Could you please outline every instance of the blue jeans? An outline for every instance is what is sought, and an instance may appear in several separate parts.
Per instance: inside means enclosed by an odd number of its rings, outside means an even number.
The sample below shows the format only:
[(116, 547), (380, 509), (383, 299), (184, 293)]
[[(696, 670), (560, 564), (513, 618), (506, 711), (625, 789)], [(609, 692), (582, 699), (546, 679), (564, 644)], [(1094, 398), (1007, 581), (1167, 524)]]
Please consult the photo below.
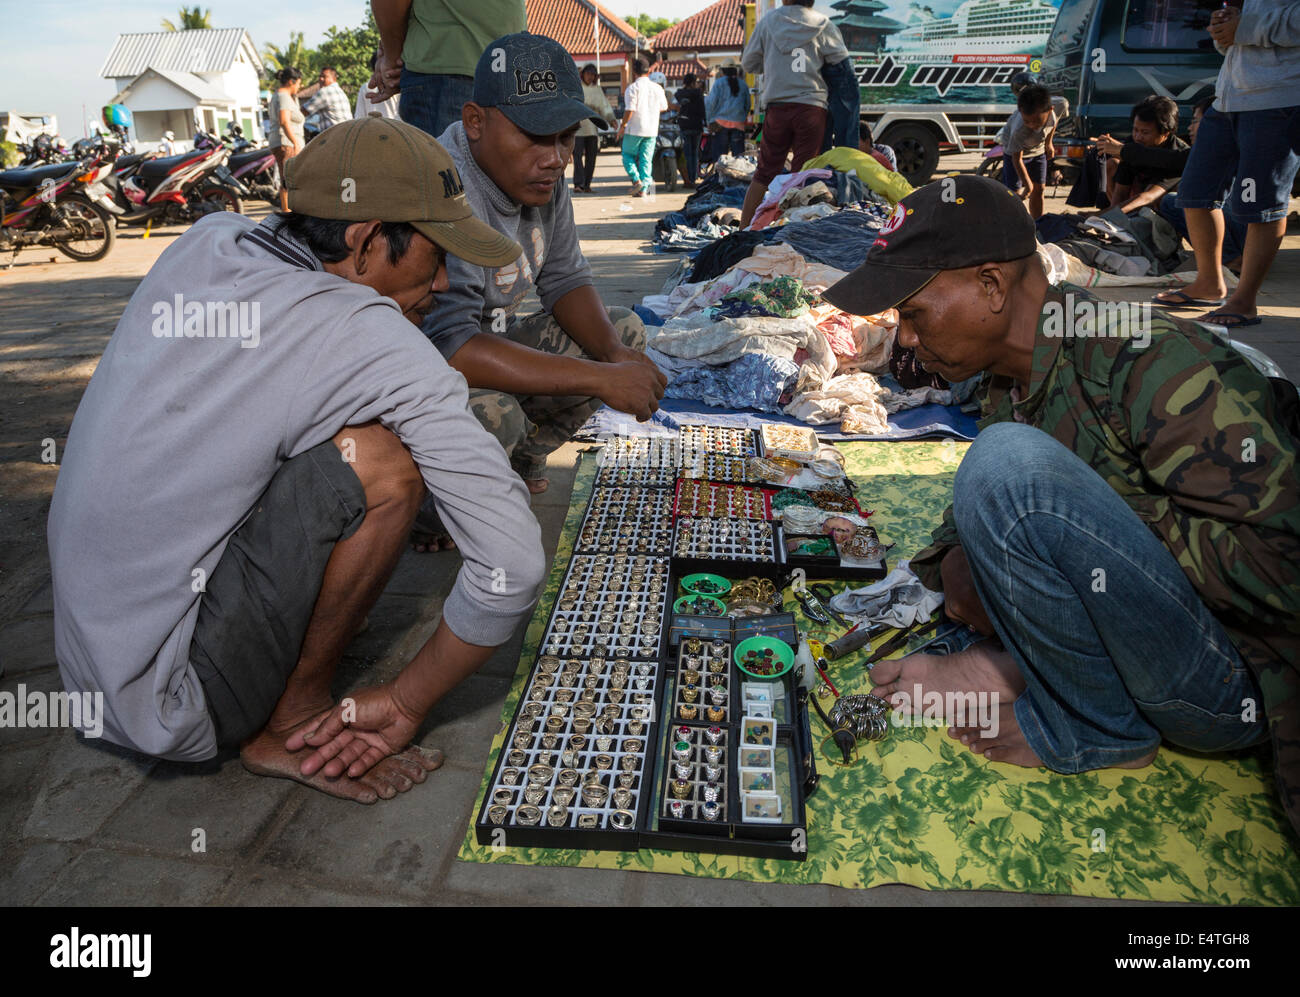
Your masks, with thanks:
[(712, 162), (727, 154), (738, 157), (744, 155), (745, 145), (745, 133), (743, 129), (724, 128), (719, 131), (710, 135), (708, 161)]
[(473, 98), (473, 77), (443, 74), (425, 74), (403, 69), (400, 81), (401, 98), (399, 102), (399, 114), (402, 120), (423, 130), (436, 138), (450, 125), (461, 120), (461, 107)]
[(625, 170), (634, 185), (648, 186), (652, 181), (652, 159), (656, 141), (655, 136), (634, 136), (625, 134), (622, 140), (622, 162)]
[[(1032, 750), (1053, 771), (1074, 773), (1135, 760), (1151, 752), (1163, 738), (1180, 747), (1205, 753), (1245, 748), (1268, 736), (1260, 690), (1223, 628), (1203, 603), (1168, 549), (1128, 505), (1090, 466), (1045, 432), (1026, 425), (998, 423), (983, 429), (961, 463), (954, 486), (953, 514), (977, 592), (999, 638), (1018, 664), (1028, 686), (1015, 703), (1015, 716)], [(1244, 699), (1255, 702), (1259, 722), (1243, 722)]]
[(1223, 208), (1223, 192), (1230, 190), (1226, 212), (1243, 224), (1271, 222), (1286, 218), (1292, 185), (1300, 165), (1300, 106), (1224, 114), (1211, 107), (1205, 112), (1178, 188), (1183, 209)]
[[(1241, 256), (1244, 250), (1247, 226), (1230, 214), (1224, 213), (1225, 228), (1221, 256), (1222, 262), (1226, 263), (1234, 260)], [(1171, 224), (1184, 240), (1190, 241), (1184, 210), (1180, 202), (1178, 191), (1164, 194), (1157, 205), (1157, 212)]]
[(835, 146), (859, 147), (860, 93), (859, 82), (850, 57), (838, 63), (824, 65), (820, 72), (828, 88), (828, 117), (822, 145), (823, 152)]
[(701, 137), (702, 131), (689, 131), (683, 130), (681, 134), (683, 145), (683, 151), (685, 159), (685, 172), (688, 183), (694, 183), (698, 177), (699, 171)]

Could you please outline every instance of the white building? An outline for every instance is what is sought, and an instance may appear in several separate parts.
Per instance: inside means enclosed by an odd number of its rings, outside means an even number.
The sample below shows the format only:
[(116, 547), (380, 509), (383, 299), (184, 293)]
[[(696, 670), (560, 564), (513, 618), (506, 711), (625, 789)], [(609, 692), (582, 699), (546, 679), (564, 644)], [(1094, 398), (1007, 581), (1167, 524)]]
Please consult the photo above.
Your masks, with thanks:
[(259, 93), (264, 66), (249, 34), (244, 28), (226, 28), (120, 34), (99, 75), (112, 80), (118, 90), (111, 102), (127, 105), (133, 116), (135, 142), (145, 145), (156, 144), (167, 130), (173, 131), (178, 141), (189, 140), (198, 126), (215, 135), (223, 131), (231, 120), (241, 124), (245, 137), (256, 143), (263, 138)]

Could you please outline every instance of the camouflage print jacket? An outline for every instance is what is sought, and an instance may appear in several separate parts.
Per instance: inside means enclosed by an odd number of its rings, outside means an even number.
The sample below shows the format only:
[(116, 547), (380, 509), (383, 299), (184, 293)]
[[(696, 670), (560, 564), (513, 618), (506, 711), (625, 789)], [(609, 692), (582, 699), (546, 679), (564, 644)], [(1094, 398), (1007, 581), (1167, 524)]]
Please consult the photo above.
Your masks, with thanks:
[[(1133, 312), (1095, 310), (1096, 301), (1080, 288), (1064, 285), (1048, 294), (1070, 316), (1078, 303), (1099, 312), (1092, 328), (1108, 334), (1064, 336), (1046, 304), (1039, 322), (1028, 394), (1014, 402), (1008, 377), (986, 377), (982, 425), (1020, 420), (1051, 434), (1095, 469), (1170, 549), (1206, 606), (1222, 624), (1260, 684), (1276, 750), (1278, 786), (1291, 823), (1300, 831), (1300, 492), (1295, 469), (1300, 436), (1294, 387), (1262, 376), (1243, 356), (1203, 329), (1155, 311), (1124, 335), (1121, 325)], [(912, 567), (927, 587), (941, 589), (940, 560), (959, 541), (950, 506), (929, 547), (912, 559)]]

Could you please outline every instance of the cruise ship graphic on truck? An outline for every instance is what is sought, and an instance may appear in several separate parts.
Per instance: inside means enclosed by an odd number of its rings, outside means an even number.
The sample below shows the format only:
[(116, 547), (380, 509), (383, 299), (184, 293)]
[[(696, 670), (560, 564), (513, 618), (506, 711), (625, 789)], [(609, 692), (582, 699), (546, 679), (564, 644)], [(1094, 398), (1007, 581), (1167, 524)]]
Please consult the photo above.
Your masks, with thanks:
[(958, 57), (1041, 55), (1058, 12), (1057, 7), (1042, 0), (966, 0), (948, 16), (937, 15), (930, 7), (914, 3), (909, 5), (908, 18), (903, 29), (891, 34), (886, 40), (883, 53), (902, 63), (936, 62)]

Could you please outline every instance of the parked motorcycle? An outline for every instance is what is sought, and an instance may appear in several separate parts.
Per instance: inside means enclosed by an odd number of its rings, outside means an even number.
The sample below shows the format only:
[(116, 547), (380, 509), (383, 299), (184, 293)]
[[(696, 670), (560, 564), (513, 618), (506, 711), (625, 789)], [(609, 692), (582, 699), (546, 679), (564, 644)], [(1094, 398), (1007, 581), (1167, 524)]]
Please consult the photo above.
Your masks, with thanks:
[(683, 156), (683, 166), (684, 162), (683, 143), (680, 130), (675, 122), (661, 121), (656, 141), (656, 146), (652, 168), (652, 177), (655, 181), (663, 184), (666, 191), (671, 192), (675, 189), (679, 174), (679, 156)]
[(57, 138), (46, 133), (41, 133), (33, 138), (32, 143), (19, 143), (17, 148), (24, 155), (19, 164), (20, 168), (60, 163), (66, 161), (68, 157), (68, 151)]
[(12, 249), (11, 266), (19, 251), (26, 246), (51, 246), (66, 256), (79, 261), (97, 261), (109, 254), (115, 241), (113, 218), (117, 208), (104, 182), (112, 169), (111, 158), (97, 154), (84, 160), (0, 171), (0, 215), (4, 216), (0, 230), (0, 250)]
[(257, 147), (244, 138), (241, 126), (232, 123), (228, 128), (228, 139), (231, 145), (231, 154), (226, 164), (231, 173), (244, 187), (250, 196), (264, 200), (275, 208), (279, 208), (280, 176), (272, 149), (266, 146)]
[(195, 136), (193, 150), (172, 156), (141, 159), (137, 156), (121, 157), (104, 183), (112, 191), (115, 202), (125, 212), (117, 219), (120, 225), (190, 223), (207, 214), (219, 211), (243, 212), (241, 197), (247, 192), (224, 165), (230, 154), (224, 145), (199, 131)]

